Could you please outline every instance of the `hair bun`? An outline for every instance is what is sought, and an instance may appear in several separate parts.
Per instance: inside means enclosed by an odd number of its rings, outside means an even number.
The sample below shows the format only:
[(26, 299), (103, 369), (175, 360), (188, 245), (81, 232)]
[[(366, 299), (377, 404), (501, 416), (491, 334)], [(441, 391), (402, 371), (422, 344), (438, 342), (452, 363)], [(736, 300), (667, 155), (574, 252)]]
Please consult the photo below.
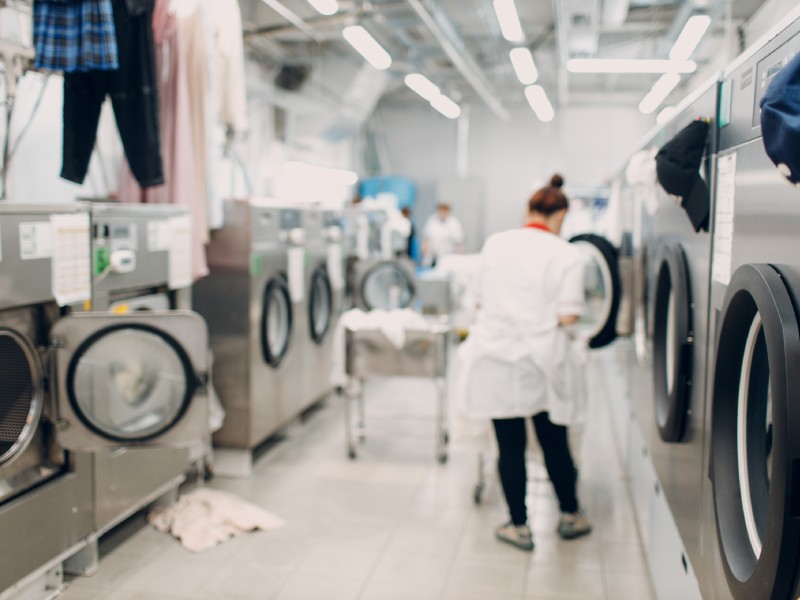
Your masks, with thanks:
[(564, 184), (564, 180), (562, 176), (558, 174), (554, 174), (551, 179), (550, 181), (550, 185), (555, 188), (562, 188)]

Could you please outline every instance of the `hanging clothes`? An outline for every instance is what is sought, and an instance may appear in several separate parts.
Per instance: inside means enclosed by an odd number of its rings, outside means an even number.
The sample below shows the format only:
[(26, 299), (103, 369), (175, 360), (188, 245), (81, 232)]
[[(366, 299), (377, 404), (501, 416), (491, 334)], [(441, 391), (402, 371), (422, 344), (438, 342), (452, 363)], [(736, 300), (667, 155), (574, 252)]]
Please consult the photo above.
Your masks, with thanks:
[(241, 14), (238, 0), (214, 0), (208, 3), (209, 14), (216, 27), (215, 36), (216, 58), (216, 76), (219, 99), (219, 122), (238, 133), (248, 130), (246, 90), (245, 80), (244, 51)]
[(33, 28), (35, 43), (35, 68), (69, 73), (80, 72), (114, 70), (119, 69), (119, 63), (115, 24), (111, 0), (40, 0), (34, 3)]
[(189, 207), (192, 219), (192, 272), (195, 279), (205, 276), (208, 272), (203, 241), (206, 237), (203, 220), (207, 200), (198, 193), (198, 171), (195, 159), (191, 125), (191, 109), (186, 72), (186, 61), (181, 51), (180, 34), (177, 17), (170, 9), (171, 0), (156, 0), (152, 24), (155, 41), (162, 148), (166, 178), (165, 185), (142, 189), (131, 174), (127, 164), (123, 164), (120, 172), (119, 199), (123, 202), (134, 202), (176, 204)]
[(159, 109), (156, 88), (155, 62), (152, 24), (153, 0), (111, 0), (119, 63), (119, 70), (65, 73), (63, 112), (64, 125), (62, 178), (81, 184), (85, 177), (96, 139), (101, 108), (106, 96), (110, 95), (124, 150), (132, 171), (140, 185), (146, 187), (164, 183), (164, 178), (159, 129)]

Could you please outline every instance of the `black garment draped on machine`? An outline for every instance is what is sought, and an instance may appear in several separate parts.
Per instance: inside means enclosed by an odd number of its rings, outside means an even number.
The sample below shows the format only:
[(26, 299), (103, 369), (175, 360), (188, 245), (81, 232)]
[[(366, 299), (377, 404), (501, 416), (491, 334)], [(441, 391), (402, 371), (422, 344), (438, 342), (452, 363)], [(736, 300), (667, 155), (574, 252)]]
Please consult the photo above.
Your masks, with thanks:
[(152, 21), (155, 0), (113, 0), (113, 10), (119, 57), (119, 69), (112, 71), (93, 71), (82, 73), (64, 73), (64, 126), (62, 178), (81, 184), (86, 175), (96, 139), (101, 108), (106, 96), (110, 96), (124, 150), (132, 172), (142, 187), (150, 187), (164, 183), (160, 138), (158, 94)]

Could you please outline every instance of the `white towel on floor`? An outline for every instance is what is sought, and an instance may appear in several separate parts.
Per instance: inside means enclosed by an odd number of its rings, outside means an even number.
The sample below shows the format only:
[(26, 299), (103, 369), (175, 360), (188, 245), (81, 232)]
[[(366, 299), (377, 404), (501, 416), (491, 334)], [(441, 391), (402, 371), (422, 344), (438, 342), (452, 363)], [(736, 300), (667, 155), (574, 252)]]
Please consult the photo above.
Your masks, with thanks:
[(158, 507), (152, 510), (148, 516), (148, 521), (161, 532), (168, 532), (180, 541), (186, 549), (195, 552), (200, 552), (210, 549), (232, 537), (257, 529), (270, 530), (282, 527), (286, 523), (275, 515), (230, 493), (201, 487), (183, 496), (174, 504), (167, 507)]

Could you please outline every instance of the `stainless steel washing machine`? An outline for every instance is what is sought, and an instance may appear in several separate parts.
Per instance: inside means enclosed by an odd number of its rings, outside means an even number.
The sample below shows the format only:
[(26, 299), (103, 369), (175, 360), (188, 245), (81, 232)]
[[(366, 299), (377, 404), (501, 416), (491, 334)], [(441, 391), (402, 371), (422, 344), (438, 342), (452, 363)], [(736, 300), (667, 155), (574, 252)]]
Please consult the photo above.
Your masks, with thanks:
[(94, 539), (94, 453), (124, 446), (186, 445), (206, 428), (207, 333), (204, 322), (195, 313), (136, 315), (78, 312), (91, 295), (90, 217), (84, 208), (72, 207), (31, 207), (7, 205), (0, 207), (0, 344), (4, 382), (0, 415), (0, 529), (8, 542), (0, 552), (0, 590), (10, 589), (20, 593), (42, 592), (36, 588), (36, 573), (59, 564)]
[(309, 407), (327, 395), (331, 390), (331, 373), (333, 353), (333, 335), (343, 309), (344, 297), (344, 271), (340, 217), (334, 211), (323, 211), (314, 207), (308, 207), (302, 211), (302, 226), (304, 230), (307, 255), (306, 264), (306, 286), (308, 291), (306, 308), (307, 324), (301, 350), (304, 358), (304, 406)]
[(226, 411), (225, 423), (214, 435), (214, 443), (221, 447), (250, 452), (298, 414), (302, 408), (303, 390), (303, 356), (299, 351), (301, 343), (299, 327), (305, 299), (305, 251), (299, 210), (271, 200), (228, 200), (225, 205), (225, 227), (215, 232), (208, 247), (209, 276), (195, 283), (193, 290), (193, 307), (208, 320), (214, 358), (214, 384)]
[(715, 341), (709, 363), (708, 467), (707, 508), (703, 541), (709, 561), (703, 588), (708, 598), (789, 600), (800, 596), (800, 511), (800, 437), (800, 303), (800, 192), (785, 181), (765, 153), (760, 126), (760, 101), (773, 78), (800, 49), (800, 20), (784, 23), (732, 65), (724, 74), (720, 103), (719, 156), (717, 170), (714, 249), (711, 290), (711, 339)]
[[(155, 205), (128, 205), (104, 203), (87, 203), (92, 219), (93, 284), (92, 289), (92, 310), (122, 314), (190, 309), (191, 304), (190, 242), (186, 235), (189, 216), (187, 209), (175, 206)], [(180, 484), (194, 461), (201, 461), (204, 447), (208, 445), (208, 435), (198, 436), (193, 452), (188, 448), (117, 448), (110, 452), (99, 452), (94, 455), (95, 473), (95, 528), (101, 534)]]

